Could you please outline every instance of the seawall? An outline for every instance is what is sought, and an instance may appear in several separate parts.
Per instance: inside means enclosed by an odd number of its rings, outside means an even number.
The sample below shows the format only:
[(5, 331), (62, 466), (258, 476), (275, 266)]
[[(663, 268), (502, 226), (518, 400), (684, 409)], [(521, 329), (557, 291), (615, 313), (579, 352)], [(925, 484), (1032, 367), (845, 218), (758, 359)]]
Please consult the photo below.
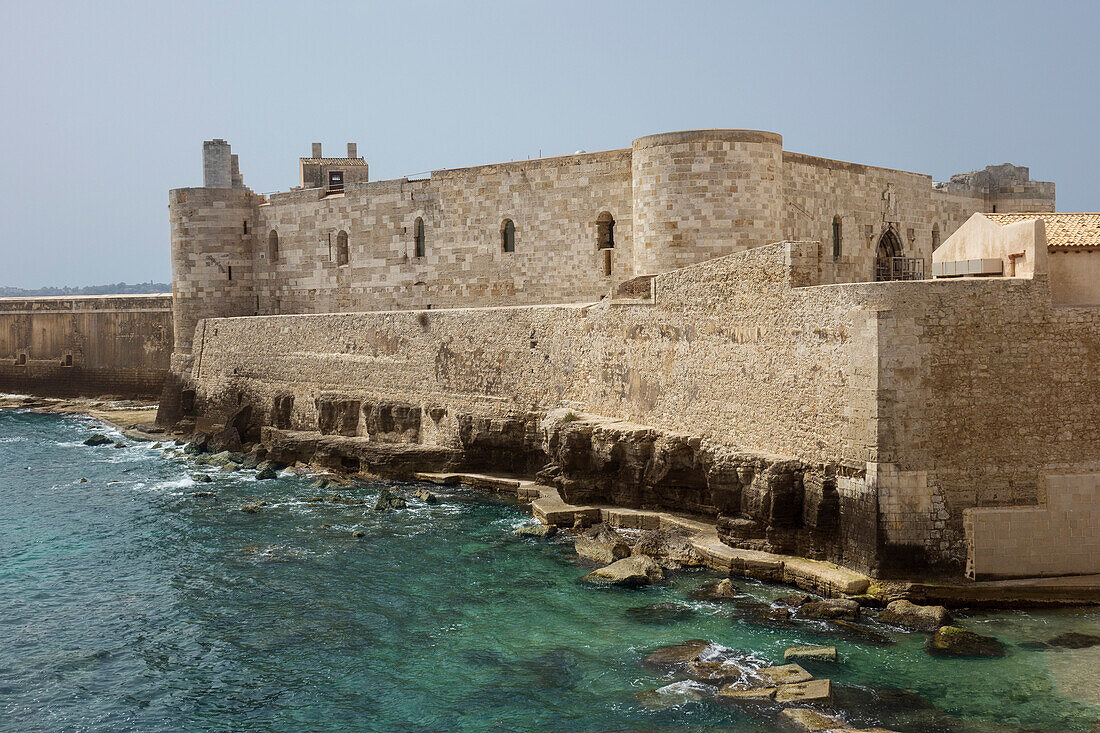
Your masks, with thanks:
[(172, 343), (172, 297), (168, 294), (143, 295), (28, 298), (0, 298), (0, 391), (59, 397), (112, 395), (130, 398), (157, 398), (168, 374)]

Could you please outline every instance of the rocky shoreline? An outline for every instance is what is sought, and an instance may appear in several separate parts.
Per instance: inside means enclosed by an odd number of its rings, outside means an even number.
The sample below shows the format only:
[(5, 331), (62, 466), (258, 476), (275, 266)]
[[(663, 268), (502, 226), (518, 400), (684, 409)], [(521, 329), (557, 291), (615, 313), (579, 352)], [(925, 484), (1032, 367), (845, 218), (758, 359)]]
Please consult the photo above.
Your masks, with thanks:
[[(827, 673), (845, 662), (834, 645), (800, 645), (785, 647), (781, 660), (768, 660), (706, 640), (695, 639), (649, 652), (639, 663), (669, 680), (667, 684), (637, 694), (638, 703), (656, 709), (700, 700), (726, 706), (757, 720), (790, 731), (857, 731), (889, 733), (896, 719), (909, 729), (917, 719), (937, 730), (1017, 731), (1022, 729), (953, 719), (912, 692), (870, 689), (834, 684)], [(535, 520), (514, 531), (528, 541), (570, 542), (580, 562), (592, 567), (577, 582), (622, 593), (665, 582), (670, 573), (717, 566), (698, 536), (714, 528), (704, 522), (657, 512), (567, 505), (553, 489), (529, 480), (472, 474), (418, 473), (411, 478), (441, 485), (462, 485), (530, 502)], [(744, 593), (731, 576), (702, 584), (689, 594), (689, 601), (730, 614), (732, 620), (787, 631), (802, 630), (860, 644), (885, 647), (896, 643), (883, 629), (924, 636), (925, 654), (940, 657), (998, 657), (1007, 653), (1002, 641), (955, 625), (951, 611), (944, 606), (915, 603), (904, 598), (912, 588), (903, 584), (857, 583), (838, 593), (836, 580), (825, 582), (794, 561), (795, 585), (824, 592), (793, 592), (765, 604)], [(163, 456), (187, 459), (219, 472), (253, 471), (258, 482), (274, 478), (285, 469), (302, 476), (325, 471), (310, 485), (317, 493), (302, 499), (309, 502), (360, 505), (368, 512), (401, 511), (407, 507), (406, 494), (428, 504), (438, 500), (428, 488), (382, 490), (373, 503), (338, 492), (372, 476), (361, 468), (355, 472), (299, 461), (285, 463), (262, 442), (245, 443), (232, 424), (215, 435), (186, 435), (142, 430), (140, 406), (104, 401), (53, 401), (8, 397), (0, 406), (66, 414), (81, 413), (109, 422), (131, 439), (172, 443)], [(674, 623), (698, 612), (694, 605), (666, 602), (631, 609), (631, 617), (644, 623)], [(1100, 645), (1100, 637), (1070, 633), (1036, 644), (1036, 648), (1083, 648)], [(781, 563), (778, 570), (756, 555), (754, 565), (741, 575), (791, 583)], [(243, 513), (260, 514), (268, 510), (268, 502), (257, 498), (238, 507)], [(88, 446), (113, 444), (112, 437), (91, 435)], [(194, 499), (217, 499), (216, 490), (193, 491)], [(195, 473), (195, 482), (215, 484), (209, 473)], [(822, 571), (849, 572), (822, 563)]]

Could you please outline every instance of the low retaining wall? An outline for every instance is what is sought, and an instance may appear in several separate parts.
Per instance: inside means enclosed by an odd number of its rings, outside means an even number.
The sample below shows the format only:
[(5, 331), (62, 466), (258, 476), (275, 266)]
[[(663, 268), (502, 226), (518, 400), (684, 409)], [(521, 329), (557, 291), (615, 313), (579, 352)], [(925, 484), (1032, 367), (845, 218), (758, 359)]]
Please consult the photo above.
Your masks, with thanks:
[(40, 298), (0, 298), (0, 391), (58, 397), (111, 395), (132, 398), (157, 398), (168, 374), (173, 339), (171, 294)]

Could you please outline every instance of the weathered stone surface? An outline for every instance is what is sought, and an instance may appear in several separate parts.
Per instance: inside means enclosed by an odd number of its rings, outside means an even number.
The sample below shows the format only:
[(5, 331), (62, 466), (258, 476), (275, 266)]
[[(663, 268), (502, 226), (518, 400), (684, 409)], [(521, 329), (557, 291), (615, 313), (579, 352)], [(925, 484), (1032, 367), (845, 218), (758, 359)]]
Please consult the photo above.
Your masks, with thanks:
[(903, 599), (889, 603), (877, 616), (880, 622), (913, 630), (932, 632), (941, 627), (950, 623), (951, 618), (946, 608), (942, 606), (920, 606)]
[(555, 536), (558, 530), (557, 526), (539, 523), (523, 525), (514, 531), (515, 535), (520, 536), (542, 538), (547, 538)]
[(775, 701), (781, 703), (796, 703), (805, 702), (828, 706), (832, 704), (832, 693), (830, 680), (822, 679), (820, 680), (811, 680), (794, 684), (781, 685), (776, 692)]
[(811, 601), (800, 606), (797, 613), (800, 618), (815, 619), (836, 619), (857, 620), (860, 615), (860, 608), (859, 604), (848, 599), (827, 599), (820, 601)]
[(96, 433), (84, 440), (82, 444), (89, 446), (97, 446), (109, 444), (113, 442), (113, 440), (104, 435)]
[(581, 580), (592, 584), (628, 587), (636, 587), (657, 582), (663, 579), (663, 573), (659, 565), (648, 557), (642, 556), (632, 556), (617, 561), (607, 566), (596, 570), (582, 577)]
[(996, 638), (980, 635), (974, 632), (951, 626), (941, 626), (926, 643), (926, 649), (928, 653), (937, 656), (988, 657), (1000, 657), (1005, 655), (1005, 648)]
[(769, 687), (746, 687), (740, 684), (732, 684), (721, 688), (716, 695), (723, 701), (738, 703), (765, 703), (773, 701), (778, 688), (773, 686)]
[[(427, 504), (435, 504), (439, 501), (435, 494), (425, 489), (419, 489), (413, 494), (417, 499)], [(556, 532), (556, 526), (554, 529)], [(552, 536), (551, 534), (546, 536)]]
[(699, 659), (689, 662), (685, 668), (685, 674), (693, 680), (713, 685), (723, 685), (735, 680), (742, 680), (752, 675), (752, 670), (740, 664), (735, 660), (727, 658), (717, 658), (715, 659)]
[(780, 711), (778, 721), (783, 730), (792, 733), (820, 733), (837, 729), (847, 729), (849, 725), (841, 718), (827, 715), (808, 708), (790, 708)]
[(263, 507), (267, 505), (266, 501), (261, 500), (246, 504), (241, 507), (241, 512), (252, 513), (259, 513)]
[(835, 646), (810, 646), (792, 646), (785, 649), (783, 657), (785, 662), (798, 662), (802, 661), (819, 662), (837, 662), (837, 651)]
[(689, 537), (683, 533), (660, 530), (647, 530), (640, 535), (632, 550), (632, 554), (648, 556), (667, 568), (694, 567), (705, 565), (704, 560), (691, 545)]
[(209, 449), (215, 452), (229, 451), (233, 452), (242, 450), (242, 443), (240, 435), (234, 427), (227, 426), (210, 437)]
[(194, 498), (216, 498), (216, 493), (212, 491), (198, 491), (196, 492), (192, 492), (191, 496)]
[(277, 476), (277, 472), (274, 466), (269, 463), (265, 463), (259, 467), (259, 469), (256, 474), (256, 480), (266, 480), (275, 479)]
[(630, 546), (619, 532), (606, 523), (601, 523), (586, 530), (576, 538), (574, 545), (577, 553), (583, 558), (602, 564), (610, 564), (631, 554)]
[(209, 483), (214, 480), (207, 474), (200, 473), (196, 473), (191, 475), (192, 480), (197, 483)]
[(759, 669), (755, 674), (766, 683), (772, 685), (779, 685), (799, 683), (812, 680), (813, 676), (798, 664), (787, 664)]

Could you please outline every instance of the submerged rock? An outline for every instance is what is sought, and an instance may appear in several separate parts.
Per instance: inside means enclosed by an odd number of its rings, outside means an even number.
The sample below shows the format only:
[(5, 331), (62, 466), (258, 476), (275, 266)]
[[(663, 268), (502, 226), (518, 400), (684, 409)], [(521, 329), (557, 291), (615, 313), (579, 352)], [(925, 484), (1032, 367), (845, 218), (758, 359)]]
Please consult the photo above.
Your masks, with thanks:
[(795, 684), (813, 680), (813, 676), (798, 664), (790, 663), (757, 670), (756, 675), (763, 680), (766, 684), (777, 685)]
[(115, 441), (104, 435), (96, 433), (83, 441), (83, 444), (87, 446), (97, 446), (109, 444)]
[(895, 644), (895, 640), (886, 635), (861, 625), (845, 620), (836, 619), (831, 622), (837, 633), (831, 634), (859, 643), (863, 643), (878, 646), (889, 646)]
[(699, 639), (692, 639), (676, 644), (662, 647), (650, 653), (641, 662), (648, 666), (661, 669), (683, 665), (700, 658), (712, 645), (710, 641)]
[(926, 644), (926, 652), (936, 656), (1000, 657), (1005, 655), (1005, 650), (1002, 644), (995, 638), (981, 635), (971, 631), (951, 626), (944, 626), (939, 628)]
[(373, 511), (387, 511), (404, 509), (408, 506), (405, 498), (384, 488), (380, 493), (373, 507)]
[(632, 556), (617, 561), (583, 576), (581, 580), (593, 584), (626, 587), (638, 587), (660, 581), (663, 577), (663, 572), (660, 566), (653, 560), (645, 556)]
[(1043, 649), (1056, 648), (1079, 649), (1087, 648), (1100, 645), (1100, 636), (1093, 635), (1074, 632), (1067, 632), (1054, 637), (1045, 642), (1030, 642), (1020, 645), (1028, 648)]
[(612, 527), (604, 522), (590, 528), (577, 537), (575, 541), (575, 550), (581, 557), (602, 564), (609, 564), (631, 555), (631, 548), (624, 538)]
[(932, 632), (941, 627), (950, 623), (951, 618), (946, 608), (942, 606), (925, 606), (914, 604), (906, 600), (897, 600), (888, 604), (884, 610), (879, 613), (878, 618), (880, 622), (912, 630)]
[(193, 498), (216, 498), (216, 493), (212, 491), (198, 491), (190, 493)]
[(649, 690), (636, 693), (635, 698), (643, 705), (648, 708), (657, 710), (664, 709), (703, 699), (703, 693), (707, 690), (702, 685), (689, 681), (679, 681), (654, 690)]
[(413, 494), (417, 499), (427, 504), (436, 504), (438, 501), (436, 495), (426, 489), (419, 489)]
[(515, 535), (523, 537), (549, 538), (554, 536), (557, 532), (557, 527), (553, 525), (548, 525), (540, 523), (536, 524), (531, 524), (522, 526), (513, 531)]
[(724, 685), (736, 681), (742, 681), (754, 677), (754, 672), (752, 668), (743, 666), (733, 659), (720, 657), (712, 659), (697, 659), (690, 662), (684, 667), (684, 672), (691, 680), (712, 685)]
[(841, 718), (824, 714), (808, 708), (788, 708), (779, 713), (778, 719), (783, 729), (792, 733), (815, 733), (848, 728), (847, 723)]
[(798, 608), (798, 617), (808, 619), (840, 619), (855, 620), (859, 618), (861, 608), (857, 602), (847, 599), (827, 599), (820, 601), (813, 601), (805, 603)]
[(360, 529), (352, 530), (352, 536), (356, 538), (361, 538), (366, 536), (366, 532)]
[(267, 505), (266, 501), (261, 500), (254, 502), (245, 505), (241, 507), (241, 512), (252, 513), (258, 513), (261, 509), (263, 507)]
[(677, 603), (665, 602), (627, 609), (625, 615), (630, 619), (644, 623), (652, 623), (657, 624), (670, 623), (684, 619), (694, 615), (694, 611), (691, 607)]

